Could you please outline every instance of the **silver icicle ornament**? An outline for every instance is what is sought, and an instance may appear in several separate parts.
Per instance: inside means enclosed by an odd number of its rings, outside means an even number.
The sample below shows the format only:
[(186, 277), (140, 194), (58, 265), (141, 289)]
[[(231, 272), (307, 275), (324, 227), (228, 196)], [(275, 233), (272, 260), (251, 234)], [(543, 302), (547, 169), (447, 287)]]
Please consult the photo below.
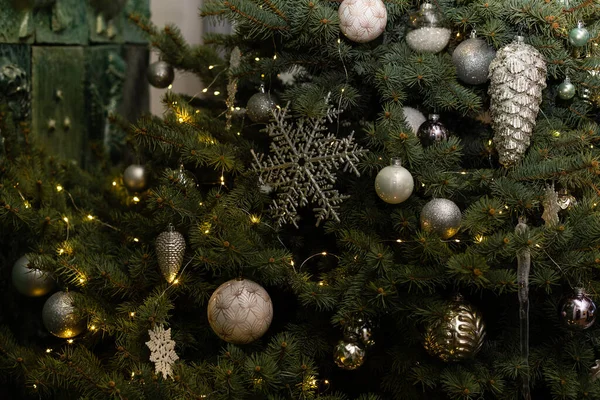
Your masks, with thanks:
[(489, 74), (491, 81), (489, 92), (491, 98), (490, 111), (494, 133), (494, 142), (500, 157), (500, 163), (507, 168), (520, 162), (530, 144), (530, 139), (534, 129), (542, 98), (542, 92), (546, 85), (546, 77), (547, 69), (545, 61), (541, 53), (532, 46), (524, 43), (523, 36), (517, 36), (516, 40), (500, 49), (490, 65)]
[(169, 224), (167, 231), (160, 233), (156, 240), (156, 251), (158, 263), (161, 271), (168, 283), (173, 283), (182, 265), (186, 246), (185, 239), (183, 235), (175, 230), (172, 224)]

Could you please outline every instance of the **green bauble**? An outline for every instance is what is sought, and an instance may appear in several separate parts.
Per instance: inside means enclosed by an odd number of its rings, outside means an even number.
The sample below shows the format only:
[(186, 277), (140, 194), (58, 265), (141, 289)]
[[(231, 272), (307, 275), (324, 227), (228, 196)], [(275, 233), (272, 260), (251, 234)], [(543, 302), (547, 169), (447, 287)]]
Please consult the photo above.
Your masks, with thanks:
[(590, 34), (588, 30), (584, 26), (582, 22), (579, 22), (577, 27), (572, 29), (569, 33), (569, 40), (570, 44), (576, 47), (581, 47), (585, 46), (588, 42), (590, 38)]
[(15, 262), (12, 272), (12, 280), (15, 287), (21, 294), (32, 297), (44, 296), (54, 288), (55, 284), (54, 280), (49, 273), (36, 268), (32, 264), (31, 266), (27, 256), (23, 256)]
[(564, 100), (569, 100), (573, 98), (575, 96), (576, 92), (576, 88), (573, 84), (568, 77), (558, 86), (557, 92), (559, 97)]

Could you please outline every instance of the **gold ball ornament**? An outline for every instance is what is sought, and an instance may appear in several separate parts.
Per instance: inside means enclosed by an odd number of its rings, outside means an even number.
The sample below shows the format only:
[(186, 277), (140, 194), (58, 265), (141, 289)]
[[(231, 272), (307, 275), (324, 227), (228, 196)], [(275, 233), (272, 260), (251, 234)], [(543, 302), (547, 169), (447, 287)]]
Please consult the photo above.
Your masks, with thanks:
[(446, 362), (460, 361), (474, 357), (480, 350), (483, 344), (485, 336), (485, 326), (481, 314), (477, 311), (459, 295), (450, 303), (446, 307), (443, 311), (443, 317), (430, 324), (426, 327), (426, 331), (424, 339), (424, 346), (427, 352), (431, 355), (437, 357)]
[(30, 262), (26, 255), (17, 260), (14, 265), (12, 271), (12, 281), (14, 286), (21, 294), (32, 297), (36, 297), (43, 296), (50, 292), (55, 286), (55, 281), (49, 273), (36, 268)]
[(43, 308), (42, 313), (43, 324), (49, 332), (58, 337), (67, 339), (72, 338), (80, 334), (84, 331), (86, 325), (84, 319), (80, 318), (76, 315), (76, 311), (72, 303), (72, 294), (67, 292), (57, 292), (48, 298)]
[(127, 189), (133, 192), (138, 192), (144, 190), (146, 186), (147, 182), (147, 175), (145, 167), (141, 165), (136, 164), (132, 164), (126, 168), (123, 174), (123, 183)]
[(273, 316), (272, 302), (268, 293), (262, 286), (248, 279), (237, 279), (226, 282), (217, 288), (210, 298), (208, 306), (208, 321), (214, 332), (222, 339), (230, 343), (239, 344), (245, 344), (253, 342), (263, 336), (270, 326)]
[(344, 340), (340, 340), (334, 350), (334, 360), (337, 366), (346, 370), (354, 370), (363, 365), (366, 354), (366, 350), (362, 344), (358, 342), (349, 342)]

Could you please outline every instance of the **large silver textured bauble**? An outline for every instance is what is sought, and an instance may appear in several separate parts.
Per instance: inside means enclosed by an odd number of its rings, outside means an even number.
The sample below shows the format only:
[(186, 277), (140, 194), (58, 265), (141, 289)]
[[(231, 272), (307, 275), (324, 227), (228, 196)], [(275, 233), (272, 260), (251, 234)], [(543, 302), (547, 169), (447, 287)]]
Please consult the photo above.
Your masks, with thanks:
[(392, 165), (383, 168), (377, 175), (375, 181), (375, 191), (382, 200), (390, 204), (398, 204), (409, 198), (413, 191), (414, 187), (414, 180), (411, 174), (406, 168), (402, 167), (399, 159), (392, 159)]
[(67, 339), (75, 337), (84, 331), (86, 325), (85, 320), (77, 317), (75, 309), (72, 304), (72, 294), (60, 291), (54, 294), (48, 298), (43, 307), (42, 314), (43, 324), (49, 332), (58, 337)]
[(546, 85), (546, 76), (547, 68), (543, 56), (532, 46), (525, 44), (523, 37), (518, 36), (516, 40), (500, 49), (490, 65), (489, 74), (491, 81), (488, 93), (491, 99), (490, 106), (490, 111), (494, 133), (494, 142), (502, 165), (509, 167), (520, 162), (530, 144), (530, 140), (542, 100), (542, 92)]
[(582, 288), (575, 289), (575, 294), (565, 299), (560, 308), (559, 318), (566, 326), (574, 330), (583, 330), (589, 328), (594, 324), (596, 317), (596, 306), (590, 297), (586, 295)]
[(441, 198), (437, 198), (428, 202), (423, 208), (420, 216), (421, 228), (426, 231), (435, 233), (444, 239), (449, 239), (457, 233), (461, 225), (462, 215), (458, 206), (450, 200)]
[(173, 83), (174, 79), (174, 70), (171, 65), (164, 61), (158, 61), (149, 65), (147, 72), (147, 78), (150, 84), (155, 87), (161, 89), (166, 88)]
[(485, 325), (480, 313), (467, 303), (459, 296), (444, 308), (443, 313), (443, 317), (427, 325), (424, 340), (424, 346), (428, 353), (439, 358), (445, 362), (460, 361), (474, 357), (482, 347), (485, 336)]
[(448, 130), (439, 120), (439, 114), (431, 114), (428, 120), (421, 125), (417, 133), (418, 138), (419, 137), (421, 144), (425, 147), (432, 145), (435, 143), (445, 142), (449, 139), (450, 134)]
[(158, 235), (155, 245), (156, 245), (156, 251), (159, 267), (167, 282), (172, 283), (175, 279), (182, 265), (186, 246), (185, 239), (182, 234), (174, 230), (174, 227), (170, 224), (167, 230)]
[(425, 117), (420, 111), (416, 109), (411, 107), (405, 106), (403, 110), (404, 117), (412, 131), (416, 135), (420, 126), (426, 121)]
[(254, 122), (260, 123), (264, 123), (269, 122), (277, 105), (269, 93), (260, 92), (253, 95), (249, 100), (247, 104), (246, 111), (250, 119)]
[(12, 282), (16, 289), (22, 294), (33, 297), (37, 297), (45, 295), (53, 289), (55, 285), (55, 281), (49, 273), (36, 268), (34, 265), (31, 265), (27, 256), (23, 256), (16, 261), (12, 270)]
[(254, 341), (263, 336), (270, 326), (273, 316), (273, 309), (270, 297), (266, 290), (258, 284), (248, 279), (235, 279), (227, 282), (218, 287), (210, 298), (208, 306), (208, 320), (213, 331), (222, 339), (230, 343), (239, 344), (246, 344)]
[(334, 351), (334, 360), (338, 367), (348, 370), (354, 370), (360, 367), (364, 362), (366, 351), (362, 344), (357, 342), (348, 342), (344, 340), (339, 341)]
[(133, 192), (137, 192), (142, 191), (146, 187), (147, 181), (147, 176), (145, 167), (141, 165), (136, 164), (132, 164), (125, 169), (123, 176), (123, 183), (127, 189)]
[(454, 51), (452, 56), (453, 62), (456, 68), (458, 78), (465, 83), (472, 85), (477, 85), (485, 83), (488, 79), (488, 73), (490, 64), (497, 54), (492, 47), (488, 45), (486, 41), (480, 38), (472, 37), (460, 43)]

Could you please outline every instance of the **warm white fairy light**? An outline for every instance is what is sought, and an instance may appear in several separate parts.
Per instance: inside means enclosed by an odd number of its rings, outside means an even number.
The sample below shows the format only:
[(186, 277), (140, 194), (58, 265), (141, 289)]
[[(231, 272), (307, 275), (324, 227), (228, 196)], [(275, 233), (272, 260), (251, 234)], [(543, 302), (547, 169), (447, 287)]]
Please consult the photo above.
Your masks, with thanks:
[(46, 351), (46, 353), (51, 353), (53, 350), (51, 348), (47, 348)]
[(94, 216), (90, 214), (87, 216), (88, 220), (94, 220)]
[(73, 339), (69, 339), (68, 338), (67, 343), (70, 344), (74, 343), (74, 340)]
[(56, 187), (57, 192), (61, 192), (63, 189), (62, 185), (58, 184)]
[(68, 224), (69, 223), (69, 219), (65, 216), (64, 218), (63, 216), (63, 221)]
[(137, 238), (133, 238), (133, 241), (137, 243), (138, 241), (139, 243), (139, 239)]
[(135, 317), (135, 312), (130, 312), (130, 317)]
[(135, 196), (132, 198), (133, 201), (137, 203), (137, 202), (141, 202), (140, 201), (139, 197)]
[(215, 66), (213, 65), (209, 65), (208, 69), (210, 70), (214, 69)]
[(116, 180), (115, 182), (114, 180), (112, 183), (112, 186), (116, 186), (117, 184)]

